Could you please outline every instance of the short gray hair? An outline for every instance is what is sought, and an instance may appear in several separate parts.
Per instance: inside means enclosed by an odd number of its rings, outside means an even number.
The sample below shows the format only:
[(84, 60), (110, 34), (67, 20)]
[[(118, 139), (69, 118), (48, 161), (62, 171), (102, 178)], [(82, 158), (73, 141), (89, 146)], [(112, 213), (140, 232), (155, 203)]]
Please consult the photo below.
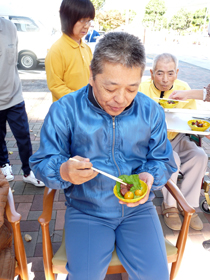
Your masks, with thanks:
[(179, 69), (178, 68), (178, 59), (176, 58), (177, 57), (169, 53), (163, 53), (161, 54), (160, 54), (156, 56), (155, 57), (153, 60), (153, 68), (152, 66), (153, 73), (155, 72), (157, 63), (161, 60), (166, 61), (164, 62), (169, 62), (173, 61), (175, 64), (175, 70)]
[(101, 74), (103, 70), (103, 66), (105, 62), (116, 64), (121, 64), (129, 68), (135, 67), (139, 67), (142, 71), (142, 76), (144, 71), (146, 63), (145, 49), (139, 38), (133, 35), (129, 34), (125, 32), (110, 32), (101, 39), (96, 46), (91, 64), (91, 68), (93, 75), (93, 80), (97, 74)]

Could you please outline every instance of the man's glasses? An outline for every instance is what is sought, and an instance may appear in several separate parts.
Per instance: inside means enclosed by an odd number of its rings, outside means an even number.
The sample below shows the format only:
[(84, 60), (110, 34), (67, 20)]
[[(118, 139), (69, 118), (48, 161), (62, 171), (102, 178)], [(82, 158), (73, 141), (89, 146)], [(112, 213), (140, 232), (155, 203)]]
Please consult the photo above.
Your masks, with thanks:
[(90, 27), (91, 23), (92, 20), (91, 20), (82, 19), (78, 21), (81, 23), (85, 26), (85, 25), (89, 25)]

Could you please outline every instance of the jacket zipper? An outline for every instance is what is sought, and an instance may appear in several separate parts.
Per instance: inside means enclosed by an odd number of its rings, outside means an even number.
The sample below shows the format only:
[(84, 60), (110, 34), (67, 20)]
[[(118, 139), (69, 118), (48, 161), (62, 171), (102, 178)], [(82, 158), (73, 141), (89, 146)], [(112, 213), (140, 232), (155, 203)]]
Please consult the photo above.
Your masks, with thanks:
[[(115, 117), (112, 117), (113, 131), (113, 136), (112, 151), (112, 155), (114, 163), (116, 166), (118, 170), (118, 171), (120, 177), (121, 174), (120, 170), (116, 162), (114, 154), (115, 139)], [(124, 215), (124, 205), (122, 205), (122, 218)]]

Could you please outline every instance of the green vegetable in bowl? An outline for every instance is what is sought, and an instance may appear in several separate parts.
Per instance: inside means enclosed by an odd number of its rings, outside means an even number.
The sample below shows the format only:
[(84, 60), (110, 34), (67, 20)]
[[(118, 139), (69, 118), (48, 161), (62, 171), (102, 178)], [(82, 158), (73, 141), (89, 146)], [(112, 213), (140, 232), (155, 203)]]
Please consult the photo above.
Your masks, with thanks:
[[(128, 184), (132, 184), (133, 185), (130, 189), (129, 191), (133, 193), (134, 195), (133, 199), (140, 197), (134, 193), (136, 192), (134, 191), (138, 190), (142, 190), (141, 184), (139, 180), (139, 176), (136, 174), (132, 175), (122, 175), (118, 177), (124, 181), (124, 182)], [(118, 197), (124, 198), (124, 196), (122, 196), (121, 192), (121, 188), (120, 186), (122, 185), (118, 182), (116, 182), (117, 194), (120, 196)]]

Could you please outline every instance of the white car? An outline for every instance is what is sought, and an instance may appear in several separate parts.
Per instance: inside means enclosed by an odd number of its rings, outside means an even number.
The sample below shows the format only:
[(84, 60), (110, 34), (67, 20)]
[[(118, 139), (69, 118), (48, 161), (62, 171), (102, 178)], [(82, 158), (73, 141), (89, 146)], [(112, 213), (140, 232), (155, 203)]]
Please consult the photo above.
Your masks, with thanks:
[(0, 15), (0, 16), (10, 20), (14, 23), (17, 29), (18, 37), (18, 62), (19, 66), (23, 69), (30, 70), (35, 69), (39, 62), (44, 62), (47, 52), (47, 51), (51, 46), (53, 42), (53, 36), (51, 31), (44, 27), (44, 25), (39, 21), (30, 17), (16, 16), (10, 16)]

